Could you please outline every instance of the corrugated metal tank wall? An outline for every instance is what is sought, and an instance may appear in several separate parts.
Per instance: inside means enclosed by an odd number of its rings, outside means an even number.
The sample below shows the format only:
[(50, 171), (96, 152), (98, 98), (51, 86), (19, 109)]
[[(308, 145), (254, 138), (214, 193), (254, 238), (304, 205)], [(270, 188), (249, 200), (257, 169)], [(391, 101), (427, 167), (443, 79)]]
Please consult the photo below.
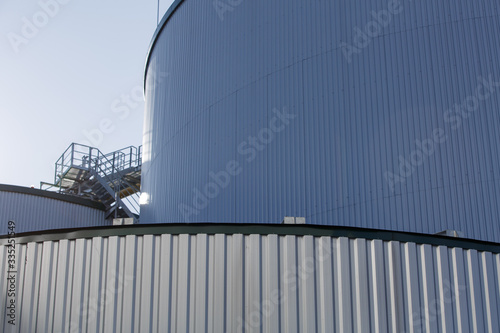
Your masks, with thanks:
[[(221, 10), (221, 1), (184, 0), (175, 3), (154, 38), (146, 70), (146, 105), (142, 186), (144, 198), (141, 214), (142, 222), (280, 222), (284, 216), (305, 216), (307, 223), (354, 226), (431, 233), (449, 229), (462, 231), (466, 237), (500, 242), (500, 145), (498, 141), (500, 84), (500, 3), (494, 0), (439, 2), (429, 0), (411, 1), (329, 1), (277, 0), (233, 1)], [(232, 167), (235, 175), (228, 181), (220, 172)], [(283, 117), (283, 110), (293, 115), (290, 120)]]
[[(35, 331), (54, 332), (330, 332), (498, 332), (500, 308), (500, 255), (475, 250), (389, 241), (330, 237), (224, 234), (207, 235), (162, 234), (141, 236), (135, 235), (37, 241), (17, 245), (16, 254), (18, 264), (16, 286), (17, 326), (13, 327), (6, 322), (6, 316), (0, 316), (0, 325), (4, 332), (31, 332)], [(0, 291), (6, 300), (6, 270), (0, 270)], [(0, 248), (0, 267), (6, 267), (7, 247), (3, 244)], [(0, 313), (6, 313), (6, 302), (0, 302)]]
[(87, 227), (110, 225), (110, 221), (105, 220), (105, 210), (98, 205), (82, 199), (71, 202), (67, 196), (61, 195), (39, 190), (12, 186), (0, 185), (0, 218), (3, 228), (0, 232), (0, 236), (8, 233), (7, 222), (11, 220), (16, 221), (15, 232), (19, 233), (55, 229)]

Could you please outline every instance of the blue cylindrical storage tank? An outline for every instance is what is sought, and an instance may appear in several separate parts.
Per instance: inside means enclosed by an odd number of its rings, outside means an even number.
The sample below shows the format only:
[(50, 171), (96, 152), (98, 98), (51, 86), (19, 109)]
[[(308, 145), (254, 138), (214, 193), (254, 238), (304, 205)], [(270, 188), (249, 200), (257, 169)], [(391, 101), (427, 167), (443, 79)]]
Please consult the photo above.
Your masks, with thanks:
[(344, 1), (271, 0), (231, 1), (177, 0), (170, 8), (155, 33), (146, 65), (145, 86), (146, 103), (142, 184), (141, 222), (201, 222), (278, 223), (286, 216), (304, 216), (308, 224), (326, 224), (429, 233), (450, 229), (462, 232), (465, 237), (500, 242), (500, 133), (500, 33), (500, 2), (493, 0), (438, 2), (430, 0)]

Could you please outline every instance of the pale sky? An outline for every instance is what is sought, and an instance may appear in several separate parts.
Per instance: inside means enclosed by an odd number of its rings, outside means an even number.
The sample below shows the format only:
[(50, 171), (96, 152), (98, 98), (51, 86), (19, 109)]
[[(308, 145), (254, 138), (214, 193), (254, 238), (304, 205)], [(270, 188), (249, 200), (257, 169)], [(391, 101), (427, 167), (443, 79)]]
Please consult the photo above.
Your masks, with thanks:
[[(156, 26), (158, 0), (137, 1), (55, 0), (0, 0), (0, 184), (8, 184), (39, 187), (40, 181), (53, 182), (54, 174), (54, 164), (71, 142), (92, 143), (105, 153), (131, 145), (137, 146), (142, 144), (142, 131), (144, 104), (141, 94), (145, 61), (149, 45)], [(160, 5), (160, 20), (173, 0), (161, 0)]]

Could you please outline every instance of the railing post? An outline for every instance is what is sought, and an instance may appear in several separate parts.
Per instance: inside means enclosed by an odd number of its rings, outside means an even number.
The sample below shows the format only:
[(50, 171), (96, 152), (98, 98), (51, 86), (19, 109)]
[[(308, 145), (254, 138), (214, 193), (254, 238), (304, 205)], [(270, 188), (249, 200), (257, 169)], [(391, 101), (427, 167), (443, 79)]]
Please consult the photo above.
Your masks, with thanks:
[(137, 166), (142, 165), (142, 145), (138, 147), (137, 160)]
[(115, 200), (116, 204), (115, 211), (115, 218), (117, 218), (118, 209), (119, 209), (121, 201), (120, 194), (120, 190), (121, 190), (120, 186), (120, 182), (118, 182), (118, 189), (114, 188), (115, 192)]
[(58, 166), (57, 161), (55, 164), (55, 169), (54, 180), (54, 184), (57, 184), (57, 180)]
[(71, 157), (70, 166), (71, 168), (74, 164), (74, 153), (75, 145), (73, 142), (71, 146), (72, 147), (71, 152)]
[(89, 147), (89, 154), (88, 169), (90, 171), (92, 167), (91, 165), (92, 161), (92, 147), (89, 146), (88, 149)]

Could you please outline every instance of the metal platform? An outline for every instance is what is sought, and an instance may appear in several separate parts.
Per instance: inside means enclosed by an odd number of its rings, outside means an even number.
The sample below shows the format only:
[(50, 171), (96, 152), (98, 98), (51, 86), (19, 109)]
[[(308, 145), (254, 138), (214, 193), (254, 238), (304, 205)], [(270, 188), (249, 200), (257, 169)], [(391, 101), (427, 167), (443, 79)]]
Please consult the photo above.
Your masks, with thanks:
[(40, 189), (54, 191), (65, 194), (88, 198), (103, 203), (107, 210), (106, 218), (121, 218), (128, 217), (133, 218), (137, 223), (139, 215), (139, 205), (141, 174), (142, 146), (137, 147), (131, 146), (106, 154), (102, 153), (99, 149), (81, 144), (72, 143), (55, 163), (54, 183), (40, 182)]

